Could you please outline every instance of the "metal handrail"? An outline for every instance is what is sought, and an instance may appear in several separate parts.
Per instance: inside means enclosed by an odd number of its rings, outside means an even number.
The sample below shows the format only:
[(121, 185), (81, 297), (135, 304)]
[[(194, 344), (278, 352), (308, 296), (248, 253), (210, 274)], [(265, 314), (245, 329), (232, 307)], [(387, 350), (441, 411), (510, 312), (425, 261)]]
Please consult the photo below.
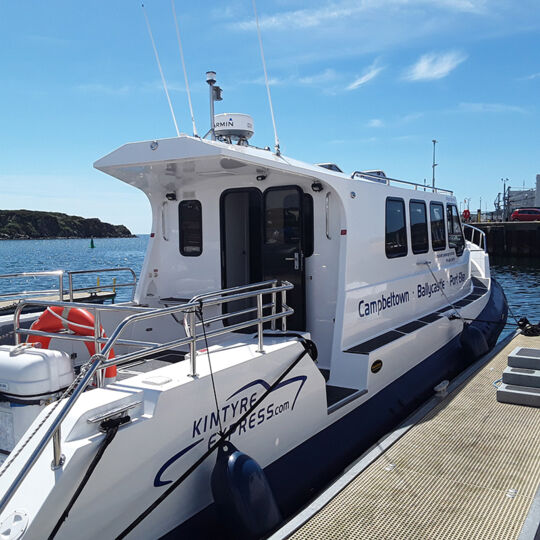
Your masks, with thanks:
[[(94, 291), (98, 289), (109, 289), (114, 290), (115, 288), (128, 287), (132, 287), (132, 291), (131, 300), (133, 300), (135, 292), (135, 287), (137, 283), (137, 277), (135, 272), (130, 267), (120, 267), (116, 268), (110, 268), (98, 269), (84, 270), (68, 271), (67, 273), (68, 277), (70, 301), (73, 301), (73, 292), (81, 292)], [(134, 279), (130, 282), (117, 284), (116, 283), (97, 286), (93, 287), (73, 288), (73, 276), (75, 275), (117, 272), (121, 272), (122, 271), (129, 271)]]
[[(75, 387), (71, 395), (64, 404), (0, 500), (0, 515), (3, 511), (51, 440), (53, 440), (53, 468), (60, 468), (63, 463), (61, 451), (60, 431), (62, 423), (82, 393), (87, 387), (99, 370), (104, 371), (110, 364), (123, 365), (148, 355), (151, 352), (157, 352), (231, 332), (258, 324), (258, 350), (262, 352), (262, 339), (263, 325), (268, 322), (291, 315), (294, 311), (286, 305), (286, 291), (294, 288), (291, 283), (284, 281), (281, 285), (267, 286), (268, 282), (263, 282), (263, 289), (253, 290), (258, 284), (251, 284), (245, 287), (233, 288), (236, 292), (224, 290), (225, 298), (204, 298), (178, 306), (154, 309), (146, 308), (142, 312), (130, 315), (120, 322), (107, 340), (102, 350), (91, 357), (91, 362), (81, 381)], [(208, 332), (204, 335), (192, 335), (166, 343), (158, 344), (143, 342), (145, 350), (124, 354), (108, 361), (107, 356), (115, 344), (122, 344), (128, 341), (119, 339), (127, 327), (141, 321), (181, 312), (194, 318), (196, 308), (221, 304), (250, 297), (257, 297), (257, 318), (251, 320)], [(282, 292), (281, 312), (272, 311), (270, 315), (263, 315), (262, 295)], [(85, 304), (87, 308), (98, 312), (106, 310), (121, 310), (140, 309), (128, 306), (97, 306), (93, 304)], [(45, 302), (37, 301), (30, 302), (23, 301), (17, 308), (14, 321), (17, 325), (23, 305), (34, 304), (41, 306), (51, 305)], [(196, 349), (190, 360), (190, 376), (196, 377)], [(33, 333), (33, 331), (15, 327), (16, 335)], [(69, 307), (73, 304), (67, 302), (56, 302), (52, 304)], [(66, 338), (64, 334), (52, 334), (57, 337)], [(98, 336), (100, 346), (104, 338)], [(193, 323), (192, 330), (197, 328)], [(239, 292), (242, 288), (246, 292)]]
[(446, 189), (436, 187), (403, 180), (368, 173), (360, 171), (355, 171), (351, 176), (352, 179), (360, 178), (364, 178), (370, 180), (375, 181), (382, 184), (390, 185), (390, 182), (394, 182), (411, 186), (414, 186), (415, 190), (421, 189), (426, 190), (426, 189), (431, 191), (434, 193), (439, 193), (453, 195), (453, 191)]
[[(470, 240), (466, 238), (468, 240), (472, 243), (476, 245), (485, 251), (487, 251), (486, 235), (484, 231), (467, 223), (463, 223), (465, 238), (466, 236), (465, 231), (470, 228), (471, 232), (471, 236)], [(479, 239), (477, 243), (475, 240), (475, 236), (478, 232)]]
[[(40, 335), (48, 337), (59, 337), (59, 335), (46, 332), (42, 332), (28, 329), (21, 329), (20, 324), (20, 319), (23, 309), (29, 305), (45, 308), (50, 307), (72, 307), (73, 303), (65, 301), (35, 300), (27, 299), (29, 300), (23, 300), (16, 305), (14, 312), (14, 321), (15, 343), (16, 345), (20, 344), (20, 335)], [(126, 312), (133, 312), (138, 313), (142, 311), (155, 311), (155, 308), (139, 306), (116, 304), (106, 305), (108, 304), (98, 304), (77, 302), (77, 307), (88, 310), (94, 313), (94, 316), (101, 312), (107, 311)], [(61, 339), (83, 340), (88, 342), (88, 336), (74, 336), (70, 334), (60, 334)]]
[[(109, 268), (82, 270), (67, 271), (61, 270), (47, 271), (25, 272), (0, 275), (0, 279), (34, 278), (45, 277), (58, 277), (58, 289), (48, 289), (14, 292), (0, 293), (0, 298), (18, 298), (32, 295), (51, 296), (57, 295), (61, 301), (64, 297), (64, 275), (68, 276), (68, 293), (70, 302), (74, 302), (74, 293), (79, 292), (87, 292), (96, 291), (99, 289), (111, 290), (115, 291), (118, 288), (132, 287), (131, 301), (133, 301), (137, 282), (137, 276), (133, 269), (126, 267), (119, 267), (117, 268)], [(110, 273), (112, 272), (130, 272), (133, 280), (122, 283), (102, 284), (89, 287), (85, 287), (73, 288), (73, 276), (84, 274), (93, 274)]]
[(62, 299), (64, 294), (63, 283), (64, 270), (57, 270), (53, 271), (24, 272), (9, 274), (4, 274), (0, 275), (0, 279), (8, 279), (46, 277), (58, 277), (58, 289), (47, 289), (40, 291), (24, 291), (12, 293), (0, 293), (0, 297), (15, 297), (23, 295), (34, 294), (51, 295), (58, 294), (60, 299)]

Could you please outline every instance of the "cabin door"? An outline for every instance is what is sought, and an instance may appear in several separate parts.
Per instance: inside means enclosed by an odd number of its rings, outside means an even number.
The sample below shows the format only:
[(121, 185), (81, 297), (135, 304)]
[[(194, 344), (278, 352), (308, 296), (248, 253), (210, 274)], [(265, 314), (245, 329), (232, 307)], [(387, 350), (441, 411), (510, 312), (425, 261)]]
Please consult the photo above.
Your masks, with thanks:
[[(287, 304), (295, 310), (294, 314), (287, 318), (287, 328), (293, 330), (305, 330), (305, 292), (303, 239), (303, 191), (297, 186), (268, 188), (263, 194), (256, 188), (227, 190), (221, 197), (221, 214), (222, 286), (227, 288), (270, 279), (286, 280), (294, 284), (294, 289), (287, 292)], [(229, 306), (229, 312), (255, 306), (251, 299), (236, 302)], [(236, 316), (224, 324), (233, 324), (241, 321), (242, 317)]]
[(303, 241), (303, 191), (297, 186), (286, 186), (266, 189), (263, 198), (262, 276), (263, 280), (275, 278), (291, 282), (294, 286), (293, 290), (287, 292), (287, 302), (294, 310), (294, 314), (287, 318), (287, 328), (293, 330), (305, 330), (306, 323), (305, 308), (305, 283)]
[[(262, 208), (262, 194), (258, 189), (251, 188), (247, 189), (233, 189), (225, 191), (221, 198), (221, 248), (222, 282), (223, 288), (230, 288), (258, 282), (262, 280), (261, 255), (262, 222), (261, 218)], [(235, 312), (255, 307), (257, 302), (253, 298), (234, 301), (223, 305), (223, 312)], [(225, 321), (225, 325), (238, 323), (253, 318), (253, 313), (245, 315), (233, 317)]]

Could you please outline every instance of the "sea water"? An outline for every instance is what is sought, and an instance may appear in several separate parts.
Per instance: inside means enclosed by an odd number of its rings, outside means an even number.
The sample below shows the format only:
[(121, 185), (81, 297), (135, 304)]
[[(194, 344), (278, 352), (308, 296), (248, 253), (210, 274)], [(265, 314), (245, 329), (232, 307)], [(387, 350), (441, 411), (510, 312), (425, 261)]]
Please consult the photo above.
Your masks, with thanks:
[[(142, 266), (149, 235), (140, 235), (134, 238), (102, 238), (94, 239), (94, 248), (92, 248), (90, 239), (19, 240), (0, 240), (0, 275), (51, 270), (60, 270), (68, 271), (127, 267), (132, 268), (138, 277)], [(58, 289), (58, 277), (41, 278), (8, 279), (0, 279), (0, 293), (28, 290)], [(132, 280), (132, 276), (127, 272), (101, 273), (73, 275), (73, 287), (78, 288), (95, 286), (98, 274), (101, 285), (112, 284), (114, 277), (118, 283), (125, 283)], [(117, 288), (116, 301), (130, 300), (132, 292), (131, 288)], [(67, 275), (64, 279), (64, 290), (67, 291), (68, 282)]]
[[(124, 267), (131, 267), (138, 277), (142, 266), (149, 235), (140, 235), (135, 238), (94, 239), (94, 249), (90, 247), (90, 239), (24, 240), (0, 240), (0, 275), (4, 274), (61, 269), (70, 270), (98, 269)], [(492, 274), (502, 286), (506, 294), (511, 311), (518, 319), (524, 316), (534, 323), (540, 322), (540, 259), (498, 259), (492, 258), (491, 264)], [(32, 278), (30, 279), (11, 280), (0, 279), (0, 293), (58, 287), (58, 280), (54, 278)], [(84, 275), (74, 276), (74, 288), (96, 286), (96, 274)], [(132, 278), (128, 273), (101, 274), (101, 285), (112, 283), (112, 278), (116, 277), (118, 283), (127, 282)], [(131, 288), (118, 288), (116, 301), (130, 300), (131, 296)], [(508, 322), (502, 337), (515, 330), (515, 322), (510, 312)], [(68, 286), (66, 278), (64, 286)]]

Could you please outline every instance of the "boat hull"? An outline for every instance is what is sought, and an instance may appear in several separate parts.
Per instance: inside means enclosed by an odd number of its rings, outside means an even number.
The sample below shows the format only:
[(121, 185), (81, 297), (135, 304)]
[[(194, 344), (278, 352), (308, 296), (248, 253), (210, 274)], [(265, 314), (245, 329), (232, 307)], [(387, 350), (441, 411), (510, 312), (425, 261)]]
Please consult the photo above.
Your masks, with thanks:
[[(323, 488), (351, 462), (404, 419), (433, 394), (433, 387), (443, 380), (451, 380), (477, 359), (464, 352), (459, 335), (370, 399), (265, 468), (266, 474), (283, 515), (290, 516)], [(492, 278), (489, 301), (472, 325), (480, 331), (492, 349), (506, 323), (508, 307), (504, 293), (497, 281)], [(213, 504), (162, 538), (169, 540), (176, 538), (221, 538), (223, 533)]]

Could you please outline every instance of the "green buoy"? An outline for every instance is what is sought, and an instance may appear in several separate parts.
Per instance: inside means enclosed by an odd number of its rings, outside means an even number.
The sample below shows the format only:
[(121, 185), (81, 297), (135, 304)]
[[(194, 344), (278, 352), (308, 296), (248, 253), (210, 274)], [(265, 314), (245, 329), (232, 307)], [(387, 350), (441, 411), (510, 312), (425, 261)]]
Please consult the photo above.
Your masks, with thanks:
[(91, 237), (90, 248), (95, 248), (93, 237), (92, 239)]

